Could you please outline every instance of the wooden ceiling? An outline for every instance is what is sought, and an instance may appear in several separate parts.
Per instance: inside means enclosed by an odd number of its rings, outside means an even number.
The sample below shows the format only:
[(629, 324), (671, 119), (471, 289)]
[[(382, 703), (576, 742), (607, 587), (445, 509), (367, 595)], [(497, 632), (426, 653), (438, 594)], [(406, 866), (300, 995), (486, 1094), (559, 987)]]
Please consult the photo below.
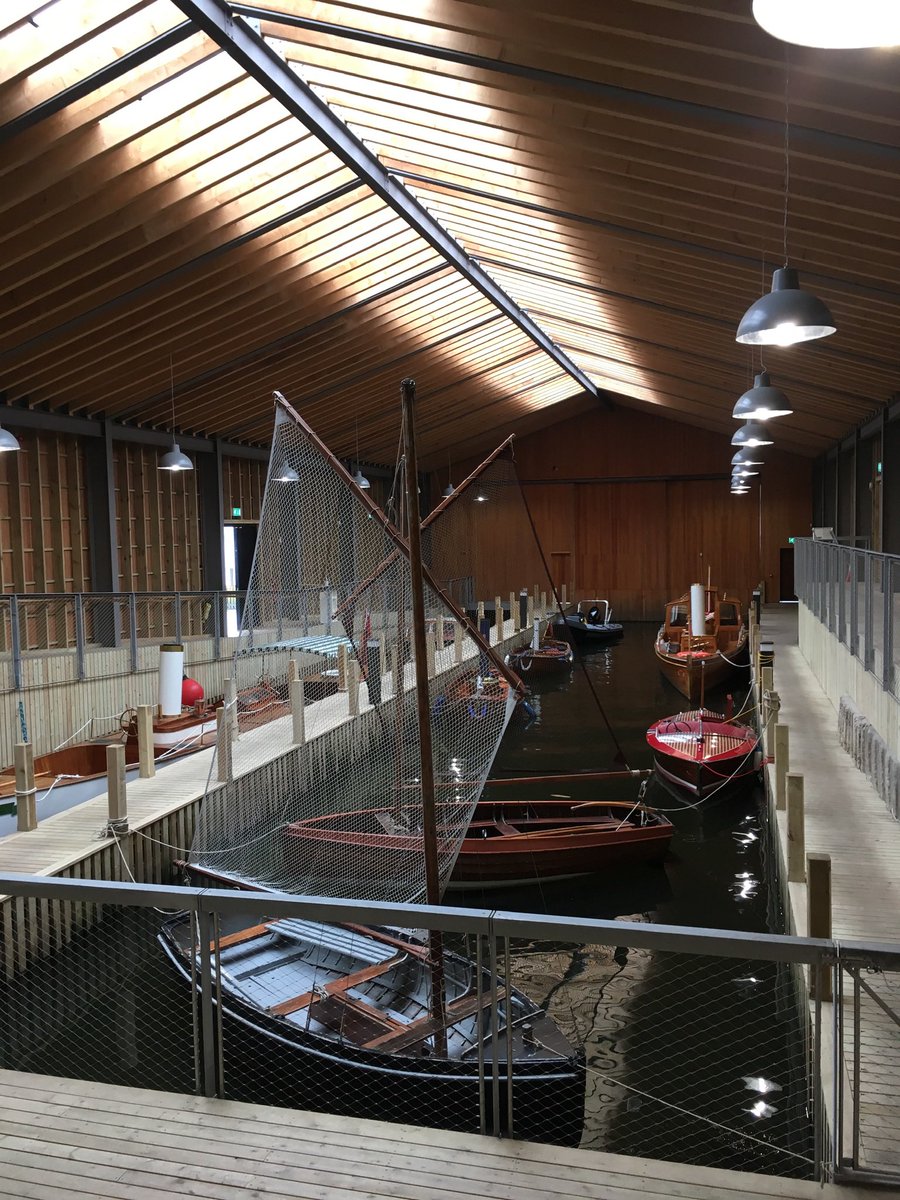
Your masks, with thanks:
[(826, 341), (768, 352), (765, 364), (796, 410), (776, 424), (778, 446), (815, 455), (888, 403), (895, 391), (900, 299), (900, 110), (896, 52), (788, 51), (754, 25), (748, 0), (395, 0), (391, 3), (272, 0), (273, 9), (202, 0), (4, 0), (0, 17), (2, 130), (0, 388), (8, 405), (170, 429), (181, 431), (261, 445), (270, 439), (273, 388), (283, 391), (338, 455), (391, 463), (397, 450), (399, 380), (409, 374), (419, 383), (421, 459), (432, 465), (599, 405), (632, 405), (722, 432), (761, 358), (733, 340), (738, 319), (786, 255), (834, 314), (839, 332)]

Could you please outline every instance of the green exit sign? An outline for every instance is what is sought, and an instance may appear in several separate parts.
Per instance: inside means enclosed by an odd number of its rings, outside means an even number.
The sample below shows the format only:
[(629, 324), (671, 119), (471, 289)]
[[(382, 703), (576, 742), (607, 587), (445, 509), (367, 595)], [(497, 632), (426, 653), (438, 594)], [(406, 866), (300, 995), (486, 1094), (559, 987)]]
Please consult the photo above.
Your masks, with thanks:
[(790, 545), (796, 544), (795, 543), (795, 536), (794, 538), (793, 536), (788, 538), (788, 541)]
[(232, 518), (240, 518), (242, 515), (242, 511), (241, 507), (233, 507), (231, 511), (232, 511)]

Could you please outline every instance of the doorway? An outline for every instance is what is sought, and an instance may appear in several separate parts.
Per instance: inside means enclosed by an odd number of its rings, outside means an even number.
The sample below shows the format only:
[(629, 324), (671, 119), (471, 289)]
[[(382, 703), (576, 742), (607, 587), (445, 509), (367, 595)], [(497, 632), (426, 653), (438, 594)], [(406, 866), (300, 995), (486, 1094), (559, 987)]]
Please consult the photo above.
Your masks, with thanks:
[[(237, 525), (233, 524), (224, 526), (225, 587), (228, 592), (246, 592), (249, 585), (258, 532), (258, 523), (248, 522)], [(244, 601), (242, 597), (232, 595), (226, 598), (226, 636), (235, 637), (240, 632), (243, 614)]]
[(780, 575), (779, 598), (780, 602), (796, 602), (794, 574), (794, 546), (780, 548)]

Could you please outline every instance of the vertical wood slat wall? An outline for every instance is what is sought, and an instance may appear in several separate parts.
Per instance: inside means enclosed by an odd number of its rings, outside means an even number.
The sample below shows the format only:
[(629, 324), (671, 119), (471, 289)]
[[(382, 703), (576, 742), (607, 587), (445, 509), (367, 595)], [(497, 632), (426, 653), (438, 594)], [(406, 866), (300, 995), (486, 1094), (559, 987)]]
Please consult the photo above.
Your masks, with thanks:
[[(0, 593), (69, 593), (91, 591), (84, 453), (81, 440), (67, 435), (16, 430), (22, 450), (0, 455)], [(122, 591), (186, 591), (203, 589), (196, 472), (159, 472), (159, 448), (132, 443), (114, 443), (114, 473), (119, 562), (118, 588)], [(223, 499), (227, 520), (233, 507), (241, 507), (243, 521), (258, 521), (265, 481), (265, 462), (227, 457), (223, 462)]]

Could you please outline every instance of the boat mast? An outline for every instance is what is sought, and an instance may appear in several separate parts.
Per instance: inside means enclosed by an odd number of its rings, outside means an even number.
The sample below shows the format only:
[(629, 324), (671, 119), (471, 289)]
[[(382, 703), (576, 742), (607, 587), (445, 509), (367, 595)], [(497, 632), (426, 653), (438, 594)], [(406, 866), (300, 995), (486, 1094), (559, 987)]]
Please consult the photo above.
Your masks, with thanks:
[[(436, 813), (427, 660), (418, 492), (418, 480), (414, 420), (415, 380), (405, 378), (401, 383), (401, 393), (404, 433), (406, 502), (411, 579), (411, 597), (416, 695), (421, 764), (420, 774), (422, 797), (423, 845), (427, 904), (438, 906), (441, 900), (437, 845)], [(431, 998), (432, 1016), (436, 1024), (435, 1049), (438, 1054), (446, 1053), (442, 935), (437, 931), (430, 931), (432, 977)]]

